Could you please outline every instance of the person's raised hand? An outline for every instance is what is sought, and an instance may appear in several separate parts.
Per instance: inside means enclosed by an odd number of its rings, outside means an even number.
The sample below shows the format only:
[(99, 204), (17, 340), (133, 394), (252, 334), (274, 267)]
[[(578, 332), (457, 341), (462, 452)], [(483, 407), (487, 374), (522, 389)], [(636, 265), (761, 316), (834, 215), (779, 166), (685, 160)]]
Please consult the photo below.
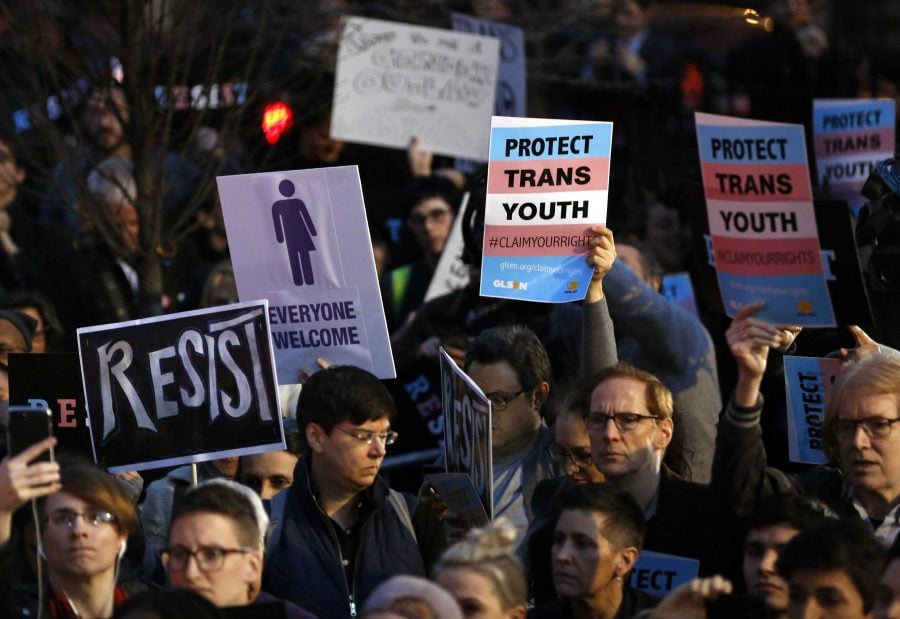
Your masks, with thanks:
[(780, 328), (754, 316), (764, 305), (763, 301), (746, 304), (735, 317), (726, 332), (726, 339), (730, 350), (738, 365), (739, 373), (751, 378), (761, 378), (765, 371), (769, 349), (781, 347), (785, 336)]
[(731, 582), (719, 575), (707, 578), (695, 578), (679, 586), (666, 596), (650, 614), (650, 619), (705, 619), (707, 615), (706, 610), (706, 602), (732, 593), (733, 587)]
[(31, 462), (56, 444), (56, 437), (48, 437), (24, 450), (15, 456), (4, 458), (0, 466), (0, 546), (9, 539), (12, 513), (30, 500), (48, 495), (61, 490), (59, 465), (55, 462)]
[(412, 136), (407, 152), (407, 157), (411, 173), (414, 177), (423, 176), (430, 176), (432, 172), (433, 153), (422, 148), (420, 139), (416, 136)]
[(585, 299), (589, 303), (601, 300), (603, 296), (602, 281), (611, 268), (616, 258), (616, 249), (612, 231), (604, 225), (591, 227), (593, 235), (589, 242), (589, 250), (586, 258), (588, 265), (594, 269)]

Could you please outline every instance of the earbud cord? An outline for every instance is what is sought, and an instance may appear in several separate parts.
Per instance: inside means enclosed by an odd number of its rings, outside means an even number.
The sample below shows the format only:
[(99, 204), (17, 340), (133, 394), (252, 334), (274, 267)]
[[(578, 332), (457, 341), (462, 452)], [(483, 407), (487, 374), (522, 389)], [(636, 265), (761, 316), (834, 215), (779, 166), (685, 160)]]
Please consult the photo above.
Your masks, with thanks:
[[(37, 560), (38, 572), (37, 576), (38, 580), (38, 619), (43, 619), (44, 607), (43, 601), (44, 593), (44, 583), (42, 575), (42, 557), (38, 555)], [(115, 590), (117, 585), (121, 562), (123, 553), (119, 553), (117, 556), (110, 594), (110, 605), (113, 611), (115, 610)], [(42, 537), (40, 532), (36, 501), (32, 498), (32, 509), (36, 529), (38, 544), (38, 554), (41, 554), (40, 550), (42, 546), (41, 541)], [(59, 583), (59, 587), (69, 606), (76, 618), (82, 617), (81, 616), (75, 604), (61, 583)]]
[[(110, 601), (110, 606), (113, 613), (115, 612), (115, 591), (118, 579), (119, 570), (122, 558), (120, 554), (119, 556), (117, 556), (113, 579), (109, 597)], [(73, 601), (65, 590), (65, 589), (60, 583), (60, 588), (72, 611), (76, 618), (80, 618), (81, 616)]]
[(36, 499), (32, 499), (31, 503), (33, 519), (37, 543), (36, 560), (37, 572), (38, 598), (38, 619), (43, 619), (44, 609), (44, 594), (45, 596), (43, 573), (43, 560), (41, 556), (42, 541), (42, 537)]

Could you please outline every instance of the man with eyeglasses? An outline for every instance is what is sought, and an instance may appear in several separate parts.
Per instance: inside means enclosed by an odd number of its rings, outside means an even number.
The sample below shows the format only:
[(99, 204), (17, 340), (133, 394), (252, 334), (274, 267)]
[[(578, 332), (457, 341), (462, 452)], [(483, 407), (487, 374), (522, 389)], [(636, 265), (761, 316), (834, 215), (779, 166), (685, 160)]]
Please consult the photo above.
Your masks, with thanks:
[(246, 606), (252, 604), (284, 604), (286, 619), (308, 619), (314, 616), (292, 603), (280, 601), (260, 589), (263, 562), (264, 538), (269, 522), (260, 499), (249, 488), (228, 480), (216, 479), (199, 484), (185, 493), (174, 514), (167, 547), (162, 551), (162, 559), (173, 587), (190, 589), (205, 597), (219, 608)]
[(553, 442), (553, 432), (543, 423), (541, 411), (550, 391), (551, 368), (547, 352), (534, 332), (523, 326), (501, 326), (485, 330), (472, 340), (466, 353), (465, 370), (490, 400), (492, 407), (491, 430), (493, 469), (493, 495), (494, 517), (505, 516), (524, 534), (532, 518), (531, 505), (535, 487), (541, 480), (556, 477), (560, 470), (546, 449)]
[(655, 376), (626, 364), (617, 364), (582, 382), (573, 396), (573, 407), (583, 412), (589, 433), (593, 463), (609, 483), (629, 493), (641, 507), (648, 522), (644, 550), (700, 560), (699, 572), (700, 576), (722, 574), (732, 579), (740, 575), (740, 536), (735, 517), (705, 485), (685, 480), (664, 465), (663, 460), (674, 431), (672, 393)]
[(841, 518), (860, 518), (870, 526), (880, 543), (888, 547), (900, 533), (900, 430), (896, 426), (900, 418), (900, 360), (894, 355), (878, 351), (846, 364), (827, 395), (820, 437), (829, 463), (792, 475), (768, 466), (760, 426), (764, 403), (759, 391), (770, 347), (780, 347), (792, 332), (753, 316), (761, 304), (750, 304), (738, 313), (725, 335), (738, 366), (738, 379), (733, 396), (719, 422), (713, 483), (738, 514), (744, 515), (761, 496), (779, 493), (798, 492), (817, 497)]
[[(394, 443), (398, 435), (390, 428), (395, 405), (385, 386), (369, 372), (352, 366), (335, 366), (314, 373), (304, 385), (297, 403), (298, 426), (306, 445), (295, 469), (293, 484), (272, 499), (273, 519), (278, 519), (267, 547), (271, 548), (264, 574), (264, 589), (280, 598), (288, 599), (322, 617), (354, 617), (369, 593), (381, 582), (396, 574), (426, 575), (425, 567), (442, 549), (438, 524), (419, 521), (404, 496), (391, 490), (378, 473), (388, 445)], [(420, 510), (426, 520), (431, 510)]]
[(421, 258), (393, 269), (382, 277), (380, 284), (389, 331), (393, 332), (403, 325), (410, 314), (422, 304), (436, 267), (451, 231), (455, 210), (459, 201), (459, 193), (455, 185), (448, 179), (436, 176), (421, 176), (413, 179), (400, 195), (400, 211), (408, 213), (406, 223), (421, 253)]

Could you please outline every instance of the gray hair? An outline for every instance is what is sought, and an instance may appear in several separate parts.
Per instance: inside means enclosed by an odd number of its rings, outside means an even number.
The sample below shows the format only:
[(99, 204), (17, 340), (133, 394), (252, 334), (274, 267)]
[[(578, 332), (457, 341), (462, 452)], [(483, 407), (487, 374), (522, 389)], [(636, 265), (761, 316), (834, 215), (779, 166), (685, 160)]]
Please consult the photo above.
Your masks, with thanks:
[(116, 206), (126, 202), (131, 203), (136, 201), (137, 191), (133, 173), (133, 165), (130, 159), (114, 156), (105, 159), (92, 170), (87, 178), (88, 189), (99, 202), (105, 207)]

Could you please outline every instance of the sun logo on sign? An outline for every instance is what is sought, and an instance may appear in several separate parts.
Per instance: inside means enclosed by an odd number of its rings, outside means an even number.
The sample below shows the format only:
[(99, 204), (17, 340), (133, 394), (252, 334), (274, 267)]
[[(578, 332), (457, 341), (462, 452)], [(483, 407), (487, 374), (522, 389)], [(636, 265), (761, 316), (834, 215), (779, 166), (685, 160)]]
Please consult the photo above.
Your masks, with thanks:
[(797, 302), (797, 310), (799, 314), (804, 315), (813, 315), (813, 305), (811, 301), (807, 300), (802, 300)]
[(570, 280), (567, 284), (567, 290), (573, 292), (577, 290), (578, 286), (578, 281), (576, 280)]

